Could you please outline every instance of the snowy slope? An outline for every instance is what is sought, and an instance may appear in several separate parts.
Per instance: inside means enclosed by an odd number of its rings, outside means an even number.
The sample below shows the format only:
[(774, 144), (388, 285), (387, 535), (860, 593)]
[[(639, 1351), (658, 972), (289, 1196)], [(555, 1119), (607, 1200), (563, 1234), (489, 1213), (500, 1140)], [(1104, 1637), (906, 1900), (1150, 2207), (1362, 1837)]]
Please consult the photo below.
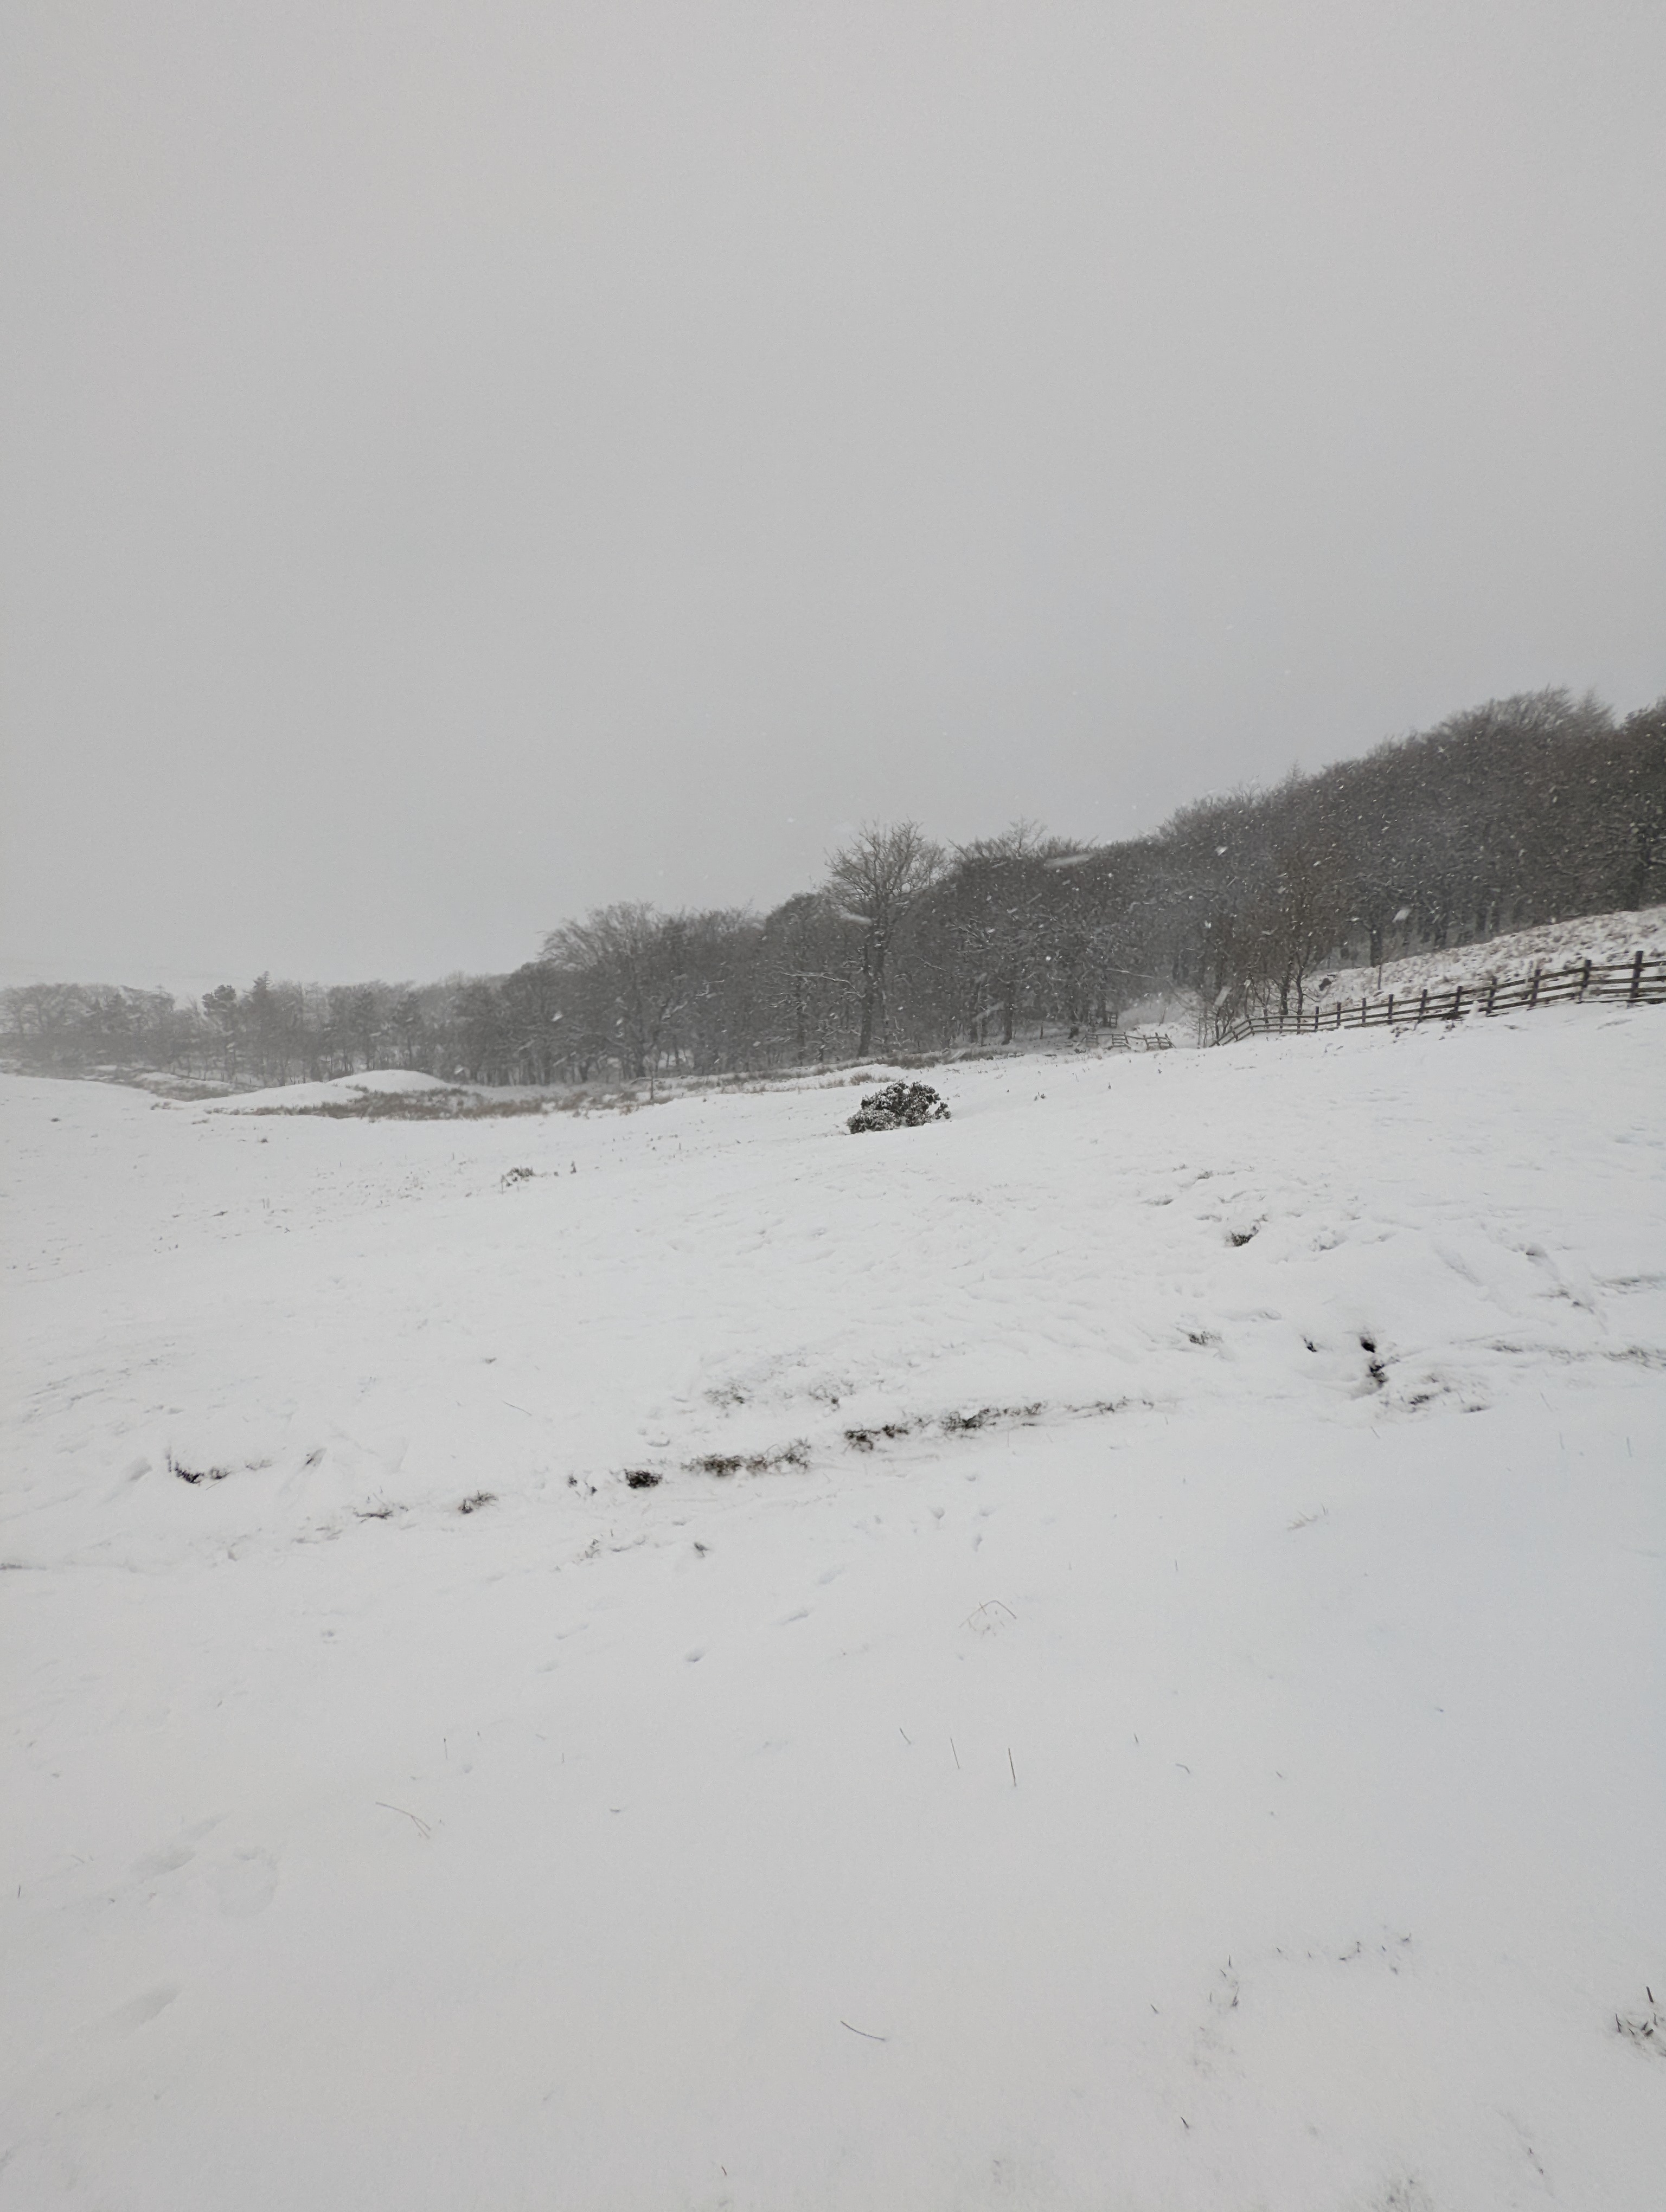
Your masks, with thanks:
[(6, 1436), (5, 2035), (0, 2205), (289, 2212), (290, 2208), (1653, 2208), (1666, 2162), (1666, 2076), (1645, 1990), (1666, 1996), (1660, 1470), (1666, 1466), (1666, 1014), (1571, 1008), (1447, 1030), (1259, 1041), (1218, 1053), (954, 1067), (950, 1124), (853, 1140), (848, 1088), (677, 1101), (648, 1112), (456, 1123), (230, 1115), (89, 1085), (3, 1082), (11, 1419)]
[(1328, 979), (1328, 994), (1351, 1002), (1391, 992), (1396, 994), (1447, 988), (1452, 985), (1528, 976), (1538, 967), (1548, 971), (1577, 965), (1588, 958), (1596, 964), (1621, 963), (1639, 950), (1651, 959), (1666, 951), (1666, 907), (1657, 907), (1572, 918), (1510, 933), (1471, 944), (1411, 955), (1382, 965), (1333, 971)]
[(376, 1093), (391, 1096), (428, 1094), (449, 1097), (471, 1095), (464, 1087), (416, 1070), (381, 1069), (364, 1072), (353, 1076), (244, 1092), (204, 1103), (204, 1111), (252, 1113), (313, 1111), (331, 1106), (351, 1106)]

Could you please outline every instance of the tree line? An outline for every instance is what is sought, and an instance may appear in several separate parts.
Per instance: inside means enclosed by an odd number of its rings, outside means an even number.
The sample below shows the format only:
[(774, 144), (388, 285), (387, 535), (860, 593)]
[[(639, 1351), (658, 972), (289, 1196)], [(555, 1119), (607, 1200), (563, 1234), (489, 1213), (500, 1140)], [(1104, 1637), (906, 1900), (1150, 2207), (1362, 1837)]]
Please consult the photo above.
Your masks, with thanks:
[(631, 1083), (1000, 1045), (1051, 1034), (1103, 1032), (1158, 991), (1187, 990), (1219, 1030), (1254, 1006), (1296, 1010), (1320, 968), (1365, 964), (1562, 917), (1666, 900), (1666, 699), (1620, 721), (1597, 700), (1553, 689), (1493, 702), (1320, 772), (1196, 802), (1148, 836), (1112, 844), (1081, 844), (1018, 823), (1002, 835), (945, 850), (912, 823), (868, 826), (830, 860), (824, 881), (762, 915), (745, 908), (670, 912), (624, 902), (561, 924), (513, 974), (434, 983), (323, 988), (260, 977), (244, 993), (227, 983), (195, 1002), (111, 986), (34, 985), (0, 994), (0, 1048), (13, 1068), (64, 1073), (155, 1069), (202, 1081), (256, 1087), (397, 1066), (485, 1085)]

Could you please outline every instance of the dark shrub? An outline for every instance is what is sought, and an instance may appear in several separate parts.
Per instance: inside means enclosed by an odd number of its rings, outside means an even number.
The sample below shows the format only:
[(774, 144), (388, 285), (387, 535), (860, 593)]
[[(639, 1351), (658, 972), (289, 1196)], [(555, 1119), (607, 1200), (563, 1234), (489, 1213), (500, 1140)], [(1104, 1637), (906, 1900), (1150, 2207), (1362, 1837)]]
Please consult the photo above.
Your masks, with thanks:
[(917, 1127), (927, 1122), (950, 1118), (949, 1109), (938, 1092), (928, 1085), (897, 1081), (863, 1098), (859, 1112), (849, 1118), (847, 1127), (852, 1133)]

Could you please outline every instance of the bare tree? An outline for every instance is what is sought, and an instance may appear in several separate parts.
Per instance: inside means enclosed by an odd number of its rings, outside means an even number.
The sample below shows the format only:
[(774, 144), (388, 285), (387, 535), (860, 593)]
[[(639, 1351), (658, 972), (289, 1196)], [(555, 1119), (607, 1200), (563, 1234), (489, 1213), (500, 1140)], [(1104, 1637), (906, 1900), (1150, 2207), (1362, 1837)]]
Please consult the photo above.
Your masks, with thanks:
[(886, 1035), (885, 965), (897, 931), (913, 905), (936, 879), (944, 864), (941, 848), (927, 838), (916, 823), (908, 821), (888, 827), (866, 823), (852, 843), (829, 859), (828, 892), (842, 918), (863, 928), (860, 1021), (856, 1052), (860, 1058), (872, 1049), (876, 1027), (882, 1040)]
[(235, 988), (228, 984), (218, 987), (203, 996), (201, 1002), (204, 1014), (218, 1035), (223, 1055), (225, 1079), (228, 1085), (235, 1084), (240, 1006)]
[(833, 1057), (848, 1048), (851, 1012), (860, 999), (860, 978), (848, 927), (824, 891), (796, 894), (764, 919), (759, 931), (761, 1047), (766, 1054), (801, 1066), (812, 1059)]
[(581, 921), (569, 921), (546, 936), (543, 958), (569, 978), (585, 1002), (592, 1031), (611, 1040), (626, 1079), (656, 1079), (662, 1051), (671, 1041), (672, 1028), (687, 995), (683, 917), (663, 915), (649, 905), (627, 902), (597, 910)]
[(1345, 921), (1346, 903), (1335, 872), (1322, 852), (1308, 846), (1291, 846), (1274, 855), (1271, 872), (1258, 899), (1245, 915), (1235, 945), (1243, 995), (1259, 998), (1264, 1005), (1276, 988), (1280, 1017), (1303, 1012), (1305, 976), (1336, 943)]
[(1643, 905), (1653, 875), (1666, 887), (1666, 697), (1628, 717), (1620, 732), (1604, 784), (1620, 802), (1611, 810), (1619, 818), (1626, 862), (1618, 892), (1624, 905), (1633, 908)]

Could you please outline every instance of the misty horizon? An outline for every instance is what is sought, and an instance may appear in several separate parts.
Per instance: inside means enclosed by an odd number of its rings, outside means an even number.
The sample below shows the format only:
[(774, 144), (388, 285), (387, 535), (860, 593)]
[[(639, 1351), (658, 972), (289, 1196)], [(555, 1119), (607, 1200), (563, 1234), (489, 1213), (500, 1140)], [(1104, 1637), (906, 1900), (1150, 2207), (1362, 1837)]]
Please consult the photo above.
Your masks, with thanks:
[(1026, 817), (1085, 842), (1139, 836), (1201, 796), (1346, 758), (1481, 701), (1551, 685), (1598, 691), (1621, 715), (1666, 690), (1666, 447), (1658, 400), (1661, 24), (1629, 8), (1423, 6), (1376, 21), (1291, 5), (807, 11), (306, 6), (276, 15), (14, 10), (4, 31), (7, 360), (4, 972), (8, 980), (501, 973), (564, 917), (614, 900), (764, 908), (810, 882), (859, 822), (915, 818), (953, 844)]
[[(155, 963), (146, 977), (113, 972), (76, 975), (48, 971), (46, 963), (0, 954), (0, 988), (43, 983), (109, 984), (161, 991), (191, 1002), (229, 982), (240, 986), (254, 981), (254, 975), (228, 975), (222, 969)], [(1167, 833), (1195, 810), (1256, 800), (1272, 793), (1272, 781), (1262, 783), (1242, 782), (1231, 792), (1197, 793), (1148, 830), (1134, 830), (1128, 838), (1109, 840), (1075, 838), (1022, 816), (985, 831), (984, 840), (1021, 830), (1037, 842), (1073, 845), (1085, 856)], [(269, 980), (331, 987), (368, 982), (445, 984), (506, 973), (547, 957), (550, 928), (541, 929), (533, 947), (489, 970), (456, 965), (426, 975), (390, 973), (374, 978), (344, 974), (295, 975), (276, 969), (270, 960), (260, 964), (258, 973)], [(830, 845), (815, 877), (787, 888), (784, 900), (824, 890), (839, 856)], [(1322, 781), (1327, 768), (1345, 767), (1366, 757), (1358, 753), (1308, 773), (1299, 763), (1292, 763), (1280, 781), (1286, 787)], [(767, 911), (760, 900), (719, 898), (706, 912), (757, 916)], [(659, 901), (638, 900), (627, 893), (598, 901), (591, 910), (639, 904), (666, 913)], [(1587, 692), (1578, 708), (1595, 708), (1599, 720), (1612, 725), (1618, 720), (1608, 703)], [(835, 836), (847, 846), (873, 824), (870, 822), (836, 824)], [(1442, 726), (1460, 727), (1485, 709), (1474, 709), (1444, 719)], [(946, 850), (958, 855), (976, 848), (978, 838), (950, 842)], [(1369, 749), (1380, 755), (1418, 735), (1411, 732)], [(1487, 708), (1525, 702), (1529, 695), (1516, 695), (1515, 701), (1486, 702)], [(1568, 698), (1565, 690), (1545, 696)], [(562, 923), (578, 920), (578, 915), (565, 915)], [(918, 824), (929, 836), (931, 824)]]

